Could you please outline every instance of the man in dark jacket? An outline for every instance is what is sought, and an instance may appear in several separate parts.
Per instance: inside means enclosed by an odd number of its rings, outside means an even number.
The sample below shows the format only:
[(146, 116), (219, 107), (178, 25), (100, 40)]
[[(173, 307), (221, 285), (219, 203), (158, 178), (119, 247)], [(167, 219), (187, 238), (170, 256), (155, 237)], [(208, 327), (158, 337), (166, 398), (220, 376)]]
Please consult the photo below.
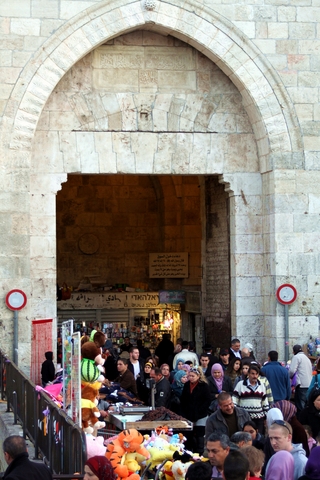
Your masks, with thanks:
[(30, 461), (25, 440), (23, 437), (17, 435), (13, 435), (6, 438), (3, 443), (4, 458), (8, 466), (2, 477), (6, 480), (52, 480), (52, 475), (47, 467), (42, 463)]
[(174, 345), (172, 341), (171, 340), (171, 335), (169, 334), (163, 334), (162, 339), (158, 345), (155, 350), (155, 355), (159, 357), (159, 366), (160, 366), (164, 363), (169, 363), (169, 358), (173, 353), (174, 349)]
[(218, 403), (220, 408), (207, 419), (205, 430), (206, 441), (211, 434), (219, 432), (225, 434), (230, 437), (238, 431), (242, 431), (243, 427), (246, 422), (251, 420), (249, 413), (243, 409), (234, 405), (232, 399), (232, 397), (229, 393), (223, 392), (218, 395)]
[(289, 373), (287, 369), (281, 365), (278, 361), (278, 351), (270, 351), (268, 354), (268, 362), (261, 369), (261, 374), (265, 376), (268, 380), (270, 384), (273, 396), (275, 402), (282, 400), (290, 400), (291, 396), (291, 387)]
[[(171, 400), (171, 392), (172, 394), (171, 386), (169, 382), (162, 374), (160, 368), (152, 368), (150, 374), (150, 379), (153, 379), (155, 382), (155, 387), (156, 391), (155, 398), (155, 407), (162, 407), (169, 408)], [(150, 403), (151, 406), (151, 400)]]
[(55, 376), (55, 368), (53, 362), (53, 352), (51, 351), (47, 351), (46, 353), (45, 351), (45, 356), (46, 360), (42, 363), (41, 374), (42, 382), (42, 386), (45, 387), (48, 383), (53, 381)]

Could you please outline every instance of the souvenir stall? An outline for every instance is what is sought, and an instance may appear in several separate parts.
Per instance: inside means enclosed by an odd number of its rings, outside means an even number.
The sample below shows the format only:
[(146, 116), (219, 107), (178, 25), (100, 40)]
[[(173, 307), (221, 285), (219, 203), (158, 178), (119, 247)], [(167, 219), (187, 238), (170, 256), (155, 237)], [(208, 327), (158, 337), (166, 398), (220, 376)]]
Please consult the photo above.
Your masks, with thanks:
[(184, 292), (162, 291), (158, 292), (108, 292), (104, 293), (92, 292), (72, 292), (68, 299), (57, 302), (58, 314), (58, 328), (68, 319), (74, 319), (74, 330), (87, 335), (94, 329), (101, 329), (113, 343), (122, 344), (127, 335), (130, 339), (131, 343), (136, 344), (137, 339), (142, 339), (146, 347), (152, 350), (156, 348), (164, 333), (170, 333), (173, 342), (180, 336), (181, 326), (181, 306), (184, 302)]

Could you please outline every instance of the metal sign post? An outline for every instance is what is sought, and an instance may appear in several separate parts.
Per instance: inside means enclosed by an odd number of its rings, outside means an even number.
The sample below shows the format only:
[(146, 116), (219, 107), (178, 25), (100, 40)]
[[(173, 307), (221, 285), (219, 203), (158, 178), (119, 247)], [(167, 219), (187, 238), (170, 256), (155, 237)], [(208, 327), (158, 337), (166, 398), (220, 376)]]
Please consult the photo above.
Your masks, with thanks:
[(27, 297), (23, 290), (15, 289), (8, 292), (5, 299), (6, 305), (10, 310), (14, 311), (13, 328), (13, 359), (14, 363), (18, 366), (18, 311), (25, 307), (27, 301)]
[(289, 284), (283, 284), (277, 289), (276, 293), (276, 297), (279, 303), (284, 304), (284, 322), (285, 350), (285, 361), (287, 362), (289, 359), (289, 325), (288, 306), (293, 303), (297, 297), (297, 290), (293, 285)]

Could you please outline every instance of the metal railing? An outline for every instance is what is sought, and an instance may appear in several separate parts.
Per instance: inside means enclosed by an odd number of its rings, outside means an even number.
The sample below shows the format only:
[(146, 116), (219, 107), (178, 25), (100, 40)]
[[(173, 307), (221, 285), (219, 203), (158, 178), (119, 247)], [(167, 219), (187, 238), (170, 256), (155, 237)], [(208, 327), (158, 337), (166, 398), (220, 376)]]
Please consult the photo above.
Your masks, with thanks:
[[(22, 427), (24, 438), (28, 437), (34, 445), (35, 451), (35, 458), (42, 458), (54, 475), (54, 479), (63, 478), (71, 477), (76, 472), (83, 474), (84, 464), (87, 458), (85, 435), (80, 427), (72, 421), (70, 417), (44, 393), (36, 390), (35, 386), (14, 363), (7, 358), (0, 349), (0, 384), (1, 400), (7, 400), (7, 411), (13, 411), (15, 425), (19, 423)], [(76, 477), (81, 479), (82, 475)]]

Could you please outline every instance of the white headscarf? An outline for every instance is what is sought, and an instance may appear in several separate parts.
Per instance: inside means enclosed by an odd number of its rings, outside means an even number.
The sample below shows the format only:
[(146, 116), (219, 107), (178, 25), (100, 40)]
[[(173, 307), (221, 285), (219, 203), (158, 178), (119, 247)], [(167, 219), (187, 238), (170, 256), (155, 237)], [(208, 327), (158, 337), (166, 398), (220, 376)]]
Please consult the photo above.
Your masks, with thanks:
[(283, 417), (283, 415), (280, 409), (276, 408), (271, 408), (267, 413), (266, 420), (268, 429), (270, 427), (275, 420), (284, 420)]

